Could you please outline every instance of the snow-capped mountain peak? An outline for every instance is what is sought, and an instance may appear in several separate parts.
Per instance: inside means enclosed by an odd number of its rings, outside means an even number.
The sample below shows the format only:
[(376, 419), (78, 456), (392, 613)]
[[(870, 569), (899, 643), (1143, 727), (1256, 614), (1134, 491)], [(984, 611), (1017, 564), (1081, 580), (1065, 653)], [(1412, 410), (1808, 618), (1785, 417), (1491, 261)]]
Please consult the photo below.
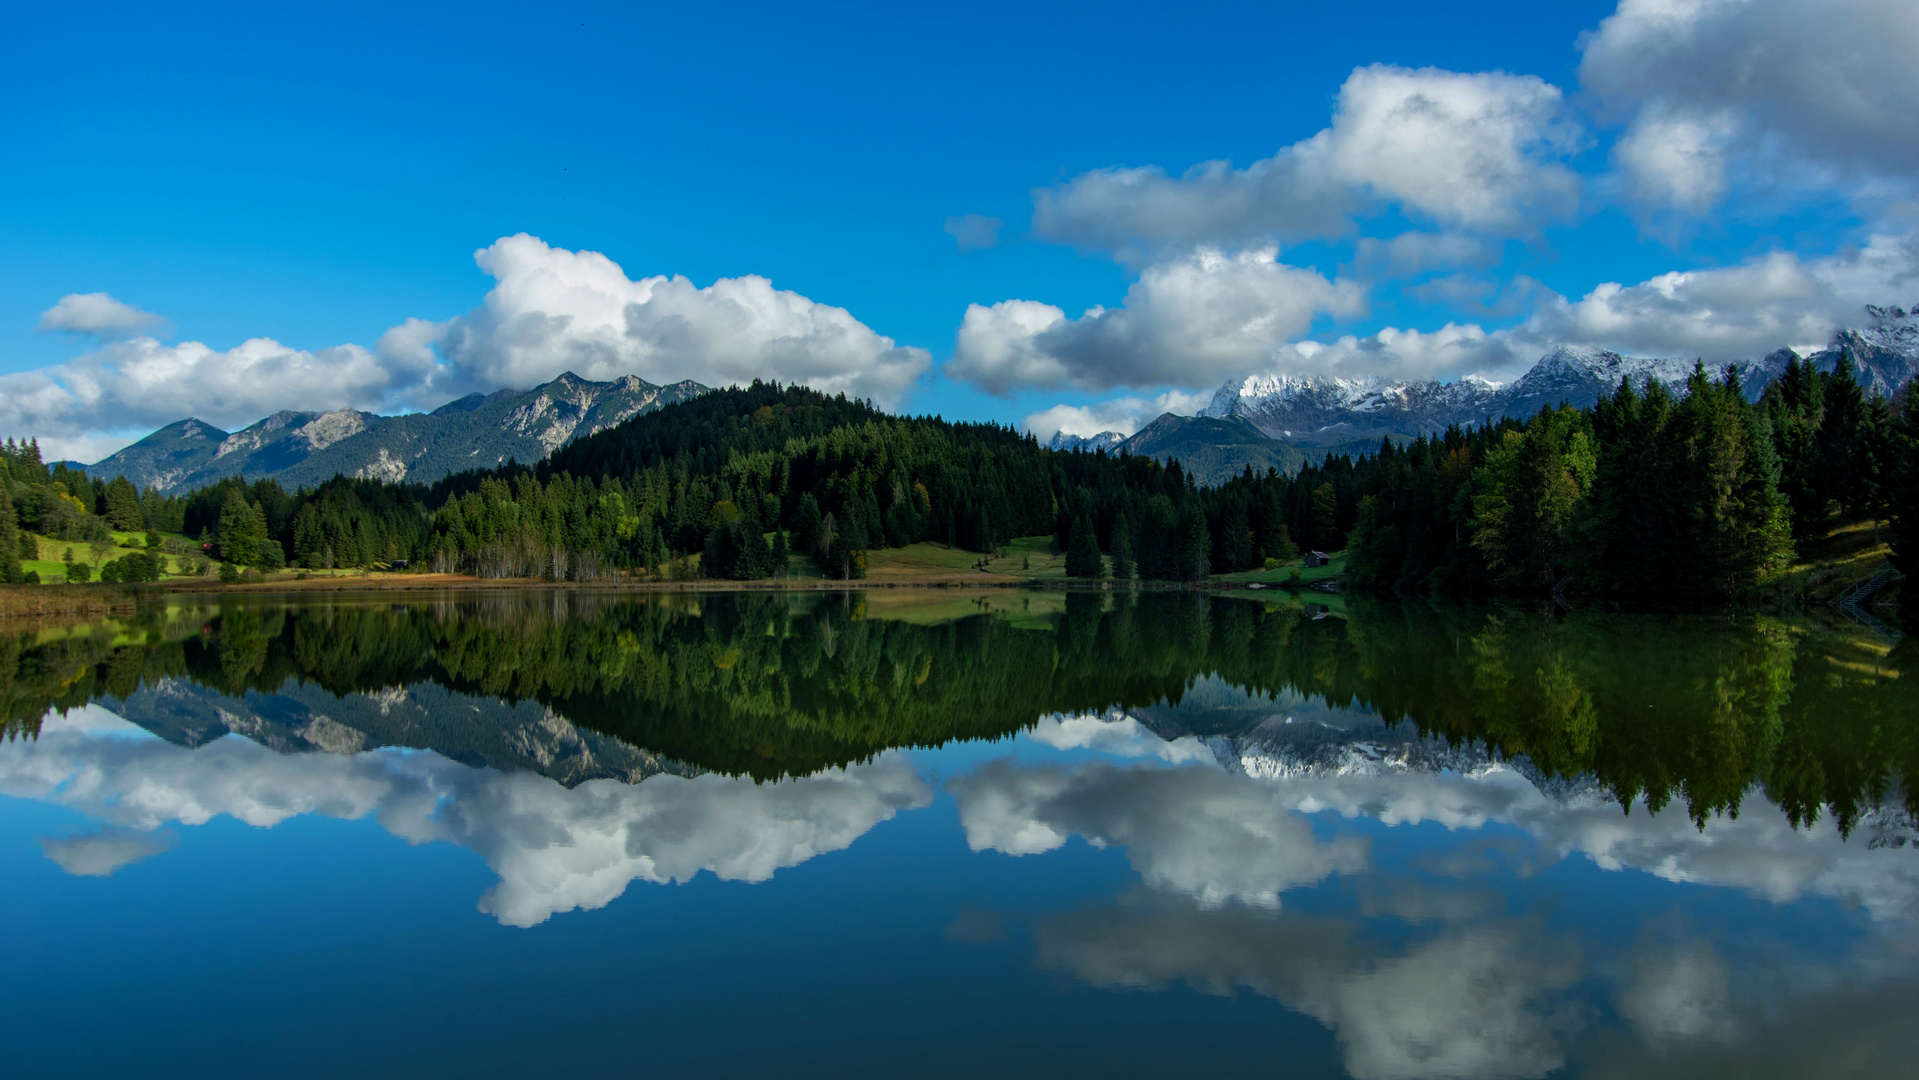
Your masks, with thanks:
[[(1678, 391), (1694, 373), (1697, 359), (1637, 357), (1588, 346), (1559, 346), (1547, 352), (1521, 377), (1508, 385), (1472, 376), (1452, 382), (1387, 380), (1379, 377), (1335, 377), (1289, 372), (1266, 373), (1226, 381), (1199, 415), (1219, 418), (1242, 417), (1269, 437), (1306, 445), (1331, 445), (1384, 435), (1435, 435), (1453, 424), (1467, 425), (1507, 416), (1522, 417), (1563, 402), (1582, 408), (1613, 392), (1624, 379), (1642, 388), (1653, 379)], [(1890, 395), (1919, 372), (1919, 308), (1869, 306), (1865, 326), (1838, 331), (1828, 346), (1805, 357), (1819, 370), (1831, 371), (1842, 353), (1850, 356), (1866, 392)], [(1798, 354), (1783, 347), (1763, 357), (1732, 363), (1747, 394), (1755, 400)], [(1715, 378), (1727, 365), (1707, 365)]]
[(1127, 439), (1126, 435), (1110, 430), (1087, 436), (1073, 435), (1063, 431), (1056, 432), (1045, 445), (1047, 449), (1058, 451), (1082, 450), (1089, 453), (1101, 450), (1111, 451)]

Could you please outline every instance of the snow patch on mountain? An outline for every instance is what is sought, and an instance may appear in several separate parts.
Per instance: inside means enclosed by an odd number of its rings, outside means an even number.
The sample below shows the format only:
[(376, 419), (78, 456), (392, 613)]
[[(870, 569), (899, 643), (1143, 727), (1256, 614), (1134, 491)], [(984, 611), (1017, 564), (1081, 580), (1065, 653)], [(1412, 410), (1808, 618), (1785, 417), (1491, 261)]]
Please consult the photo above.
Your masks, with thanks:
[[(1561, 402), (1586, 408), (1627, 381), (1642, 389), (1654, 380), (1680, 391), (1700, 363), (1693, 357), (1635, 357), (1592, 347), (1560, 346), (1544, 354), (1522, 377), (1507, 385), (1470, 377), (1451, 382), (1391, 380), (1375, 376), (1341, 378), (1311, 374), (1267, 373), (1227, 381), (1214, 395), (1201, 417), (1242, 417), (1270, 437), (1308, 446), (1390, 434), (1431, 436), (1454, 424), (1467, 425), (1508, 417), (1524, 417)], [(1870, 306), (1864, 326), (1839, 331), (1828, 346), (1803, 357), (1821, 371), (1831, 371), (1843, 355), (1849, 356), (1867, 393), (1891, 394), (1919, 373), (1919, 308)], [(1731, 366), (1749, 398), (1756, 399), (1799, 353), (1783, 347), (1763, 357), (1706, 367), (1715, 379)]]
[(1068, 451), (1079, 450), (1091, 453), (1100, 450), (1112, 451), (1129, 437), (1114, 431), (1105, 431), (1089, 436), (1077, 436), (1060, 430), (1045, 444), (1047, 449), (1058, 451)]

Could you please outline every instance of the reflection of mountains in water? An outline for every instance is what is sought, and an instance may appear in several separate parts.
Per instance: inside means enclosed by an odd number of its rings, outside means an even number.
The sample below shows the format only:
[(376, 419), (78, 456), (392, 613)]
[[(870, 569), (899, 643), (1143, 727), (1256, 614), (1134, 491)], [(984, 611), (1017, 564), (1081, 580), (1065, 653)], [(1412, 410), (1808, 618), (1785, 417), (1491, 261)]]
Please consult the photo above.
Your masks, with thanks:
[(1274, 780), (1448, 772), (1471, 775), (1502, 767), (1520, 774), (1549, 799), (1564, 804), (1598, 804), (1613, 801), (1596, 775), (1554, 776), (1540, 769), (1523, 754), (1507, 757), (1480, 739), (1455, 742), (1422, 733), (1414, 723), (1387, 724), (1377, 713), (1328, 705), (1320, 699), (1289, 691), (1274, 695), (1245, 690), (1215, 676), (1196, 680), (1176, 705), (1166, 702), (1125, 712), (1167, 741), (1192, 735), (1203, 740), (1225, 770), (1257, 779)]
[[(1523, 777), (1545, 800), (1567, 810), (1621, 806), (1618, 798), (1597, 774), (1556, 775), (1537, 766), (1526, 754), (1506, 755), (1479, 739), (1454, 742), (1422, 733), (1413, 722), (1388, 723), (1375, 712), (1334, 706), (1292, 691), (1270, 694), (1242, 689), (1214, 675), (1195, 680), (1175, 705), (1165, 700), (1150, 706), (1110, 710), (1101, 718), (1110, 722), (1131, 719), (1168, 742), (1189, 737), (1201, 739), (1225, 772), (1267, 782), (1453, 774), (1472, 779), (1503, 771)], [(1919, 848), (1919, 816), (1907, 809), (1902, 785), (1895, 784), (1858, 816), (1856, 834), (1869, 850)]]
[(233, 733), (282, 753), (323, 752), (346, 755), (383, 747), (430, 750), (468, 766), (537, 773), (569, 787), (601, 777), (634, 783), (663, 772), (690, 777), (699, 771), (570, 722), (547, 706), (531, 701), (514, 702), (456, 693), (430, 683), (338, 696), (291, 678), (274, 693), (251, 691), (238, 699), (184, 679), (167, 677), (121, 701), (104, 701), (115, 713), (169, 742), (192, 749)]
[(1237, 772), (1278, 776), (1480, 769), (1497, 762), (1571, 798), (1602, 788), (1617, 804), (1681, 802), (1699, 823), (1762, 791), (1799, 824), (1831, 815), (1845, 832), (1902, 791), (1919, 768), (1919, 678), (1919, 639), (1897, 643), (1770, 616), (1579, 614), (1556, 619), (1513, 610), (1344, 601), (1337, 617), (1274, 597), (1052, 594), (1050, 609), (1002, 619), (941, 596), (906, 610), (852, 593), (806, 597), (742, 594), (628, 597), (550, 593), (437, 599), (403, 604), (234, 598), (198, 608), (144, 608), (126, 622), (53, 638), (0, 634), (0, 721), (31, 737), (45, 712), (100, 700), (180, 746), (200, 745), (233, 731), (282, 750), (345, 750), (385, 745), (436, 749), (455, 760), (547, 775), (563, 783), (691, 769), (770, 781), (870, 759), (890, 749), (1007, 737), (1049, 716), (1096, 716), (1117, 708), (1165, 737), (1209, 739)]

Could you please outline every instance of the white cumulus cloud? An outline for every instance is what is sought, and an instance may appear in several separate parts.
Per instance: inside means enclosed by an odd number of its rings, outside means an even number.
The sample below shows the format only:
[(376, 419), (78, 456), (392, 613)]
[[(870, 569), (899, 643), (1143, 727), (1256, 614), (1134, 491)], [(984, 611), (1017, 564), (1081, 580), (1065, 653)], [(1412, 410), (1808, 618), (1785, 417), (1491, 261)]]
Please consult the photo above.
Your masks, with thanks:
[(1211, 395), (1205, 392), (1188, 392), (1173, 390), (1148, 398), (1125, 396), (1082, 405), (1060, 404), (1029, 415), (1022, 422), (1022, 427), (1044, 443), (1060, 433), (1085, 437), (1111, 431), (1130, 436), (1153, 419), (1165, 413), (1187, 416), (1194, 415), (1209, 403)]
[(120, 301), (105, 292), (64, 295), (53, 307), (42, 313), (38, 325), (40, 332), (61, 331), (76, 334), (106, 338), (157, 328), (166, 322), (161, 317)]
[(1220, 160), (1203, 163), (1174, 178), (1158, 167), (1100, 169), (1034, 193), (1036, 234), (1085, 248), (1127, 253), (1168, 245), (1257, 243), (1263, 239), (1332, 236), (1349, 231), (1353, 214), (1383, 202), (1445, 225), (1500, 234), (1533, 232), (1541, 220), (1566, 214), (1578, 204), (1580, 181), (1559, 160), (1583, 143), (1584, 133), (1564, 116), (1561, 90), (1535, 77), (1493, 72), (1461, 73), (1429, 68), (1415, 70), (1382, 64), (1356, 69), (1342, 85), (1330, 127), (1242, 170)]
[(1206, 247), (1147, 267), (1129, 289), (1122, 308), (1091, 308), (1075, 320), (1053, 305), (1024, 300), (968, 306), (948, 373), (999, 395), (1024, 388), (1071, 386), (1085, 389), (1178, 386), (1195, 389), (1257, 366), (1322, 312), (1349, 316), (1363, 310), (1366, 295), (1360, 286), (1277, 261), (1277, 250), (1271, 247), (1230, 253)]
[(1701, 211), (1725, 193), (1730, 166), (1761, 159), (1774, 163), (1764, 173), (1777, 173), (1779, 163), (1804, 162), (1840, 175), (1862, 171), (1908, 184), (1919, 165), (1919, 68), (1919, 6), (1903, 0), (1626, 0), (1584, 40), (1580, 80), (1631, 127), (1614, 152), (1641, 199), (1656, 205)]
[(715, 386), (774, 378), (893, 404), (932, 364), (925, 349), (901, 346), (865, 326), (844, 309), (815, 302), (756, 275), (721, 279), (702, 289), (680, 275), (633, 278), (602, 253), (554, 248), (536, 237), (520, 234), (501, 239), (475, 254), (476, 262), (498, 282), (478, 308), (441, 326), (435, 338), (446, 365), (429, 384), (438, 394), (538, 385), (568, 370), (596, 381), (633, 373), (656, 383), (690, 379)]

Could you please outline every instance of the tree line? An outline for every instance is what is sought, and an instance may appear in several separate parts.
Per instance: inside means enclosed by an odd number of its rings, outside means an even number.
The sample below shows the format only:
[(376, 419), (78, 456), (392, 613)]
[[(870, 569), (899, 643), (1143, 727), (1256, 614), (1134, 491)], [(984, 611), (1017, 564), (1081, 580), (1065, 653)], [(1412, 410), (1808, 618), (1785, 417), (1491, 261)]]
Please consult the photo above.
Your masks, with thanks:
[[(236, 576), (240, 567), (270, 571), (293, 565), (310, 568), (356, 567), (389, 562), (425, 551), (433, 520), (425, 508), (426, 488), (339, 477), (311, 489), (288, 492), (272, 479), (249, 482), (236, 476), (185, 494), (165, 495), (124, 478), (94, 479), (63, 461), (48, 467), (35, 440), (8, 439), (0, 445), (0, 578), (13, 584), (29, 580), (20, 563), (42, 558), (38, 536), (77, 546), (79, 552), (95, 555), (93, 564), (77, 557), (75, 546), (65, 548), (66, 579), (88, 581), (97, 572), (103, 581), (157, 581), (163, 573), (212, 574), (217, 561), (224, 576)], [(99, 554), (113, 550), (115, 533), (138, 533), (145, 548), (101, 564)]]
[(1699, 365), (1684, 387), (1626, 383), (1585, 410), (1565, 406), (1381, 446), (1375, 454), (1329, 456), (1292, 474), (1246, 471), (1216, 488), (1200, 489), (1178, 463), (1102, 452), (1052, 452), (1010, 427), (888, 415), (863, 401), (770, 382), (714, 391), (572, 442), (541, 463), (456, 474), (429, 487), (345, 478), (290, 493), (274, 481), (232, 478), (175, 498), (38, 464), (37, 447), (8, 445), (10, 495), (21, 525), (57, 537), (129, 522), (197, 537), (204, 552), (234, 567), (322, 569), (397, 563), (480, 576), (591, 580), (614, 576), (754, 579), (786, 574), (792, 553), (810, 557), (830, 579), (863, 578), (871, 551), (931, 540), (988, 553), (1015, 537), (1050, 533), (1072, 576), (1189, 581), (1291, 561), (1303, 550), (1349, 551), (1347, 583), (1366, 590), (1467, 595), (1574, 592), (1630, 599), (1703, 601), (1743, 595), (1788, 566), (1798, 545), (1846, 519), (1888, 523), (1896, 563), (1910, 574), (1919, 557), (1919, 419), (1906, 401), (1864, 395), (1848, 357), (1825, 373), (1798, 359), (1753, 402), (1731, 368), (1716, 378)]

